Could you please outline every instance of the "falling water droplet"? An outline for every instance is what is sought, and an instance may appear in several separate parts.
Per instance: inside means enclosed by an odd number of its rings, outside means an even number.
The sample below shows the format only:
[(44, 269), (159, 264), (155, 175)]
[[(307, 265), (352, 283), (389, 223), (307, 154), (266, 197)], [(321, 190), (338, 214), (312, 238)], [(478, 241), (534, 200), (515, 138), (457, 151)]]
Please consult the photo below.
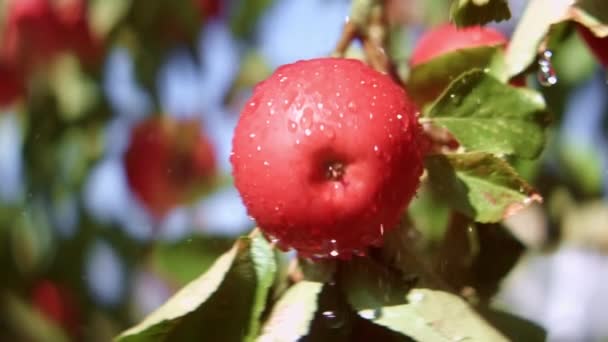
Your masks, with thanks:
[(555, 85), (558, 81), (556, 73), (551, 61), (553, 54), (551, 50), (544, 50), (541, 54), (538, 60), (538, 64), (539, 68), (537, 75), (537, 79), (540, 84), (545, 87), (549, 87)]

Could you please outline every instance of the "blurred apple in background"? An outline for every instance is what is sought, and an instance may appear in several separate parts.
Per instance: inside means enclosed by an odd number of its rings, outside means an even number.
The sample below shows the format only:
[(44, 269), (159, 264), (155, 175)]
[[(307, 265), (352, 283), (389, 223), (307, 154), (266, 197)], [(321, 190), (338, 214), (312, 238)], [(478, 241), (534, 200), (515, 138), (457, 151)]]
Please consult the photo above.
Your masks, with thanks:
[(37, 309), (45, 318), (59, 326), (71, 336), (75, 338), (78, 334), (80, 321), (80, 316), (76, 302), (68, 290), (60, 286), (56, 283), (48, 280), (42, 280), (34, 287), (31, 293), (31, 299), (33, 307)]
[(185, 204), (196, 198), (209, 189), (213, 182), (216, 171), (215, 153), (207, 137), (203, 135), (200, 123), (193, 119), (182, 120), (169, 117), (153, 117), (143, 121), (133, 128), (130, 143), (124, 158), (128, 182), (133, 192), (155, 218), (161, 219), (172, 209), (180, 205)]

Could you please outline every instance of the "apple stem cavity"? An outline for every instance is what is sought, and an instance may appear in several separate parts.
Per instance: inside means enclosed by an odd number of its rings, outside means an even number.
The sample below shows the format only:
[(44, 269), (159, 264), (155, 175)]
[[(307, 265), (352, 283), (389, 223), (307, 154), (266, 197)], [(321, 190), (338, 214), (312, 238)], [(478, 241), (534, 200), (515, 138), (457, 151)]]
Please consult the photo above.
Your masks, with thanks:
[(328, 163), (328, 164), (326, 168), (326, 177), (328, 180), (335, 181), (341, 181), (344, 175), (345, 171), (345, 166), (342, 162), (336, 161), (335, 161)]

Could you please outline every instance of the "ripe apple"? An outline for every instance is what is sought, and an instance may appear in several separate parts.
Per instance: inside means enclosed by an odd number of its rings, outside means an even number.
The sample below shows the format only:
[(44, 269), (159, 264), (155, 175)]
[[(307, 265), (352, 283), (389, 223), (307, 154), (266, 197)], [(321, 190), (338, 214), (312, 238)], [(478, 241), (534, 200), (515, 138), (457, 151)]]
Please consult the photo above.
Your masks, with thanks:
[(426, 62), (447, 53), (453, 52), (460, 49), (472, 48), (486, 46), (506, 46), (507, 40), (505, 36), (500, 32), (488, 27), (476, 26), (464, 28), (457, 28), (454, 24), (448, 23), (434, 28), (424, 33), (416, 45), (410, 58), (410, 66), (415, 66)]
[(80, 328), (80, 316), (78, 312), (78, 307), (75, 300), (67, 290), (53, 281), (44, 280), (36, 284), (31, 293), (31, 299), (33, 307), (37, 309), (45, 318), (59, 326), (73, 337), (77, 336)]
[[(458, 50), (482, 47), (490, 47), (497, 46), (505, 49), (508, 42), (506, 37), (500, 32), (488, 27), (476, 26), (465, 28), (458, 28), (454, 24), (448, 23), (436, 27), (424, 33), (417, 43), (411, 55), (409, 63), (410, 67), (414, 67), (427, 62), (433, 59)], [(416, 99), (419, 105), (423, 105), (439, 96), (449, 84), (449, 82), (437, 82)], [(512, 86), (525, 86), (525, 78), (516, 78), (511, 81)], [(448, 70), (453, 73), (454, 78), (466, 70), (462, 69)], [(486, 62), (479, 62), (485, 64), (477, 66), (481, 68), (486, 68)], [(477, 63), (473, 61), (470, 63)]]
[(160, 219), (176, 206), (184, 204), (197, 197), (210, 185), (215, 173), (215, 160), (213, 148), (208, 140), (202, 133), (200, 123), (195, 120), (179, 120), (168, 117), (154, 117), (143, 121), (133, 128), (130, 143), (124, 158), (128, 183), (135, 194), (153, 216)]
[(263, 232), (283, 248), (295, 248), (302, 256), (317, 257), (346, 257), (364, 252), (367, 246), (381, 243), (383, 234), (396, 226), (404, 209), (417, 189), (422, 169), (423, 148), (420, 141), (421, 129), (417, 121), (417, 109), (405, 92), (388, 77), (353, 59), (319, 58), (282, 66), (267, 79), (256, 86), (252, 96), (245, 105), (234, 133), (231, 159), (235, 184), (251, 217), (255, 219)]
[(589, 29), (582, 25), (578, 24), (577, 27), (579, 33), (583, 38), (586, 42), (589, 47), (599, 61), (604, 67), (608, 67), (608, 37), (601, 38), (594, 35)]

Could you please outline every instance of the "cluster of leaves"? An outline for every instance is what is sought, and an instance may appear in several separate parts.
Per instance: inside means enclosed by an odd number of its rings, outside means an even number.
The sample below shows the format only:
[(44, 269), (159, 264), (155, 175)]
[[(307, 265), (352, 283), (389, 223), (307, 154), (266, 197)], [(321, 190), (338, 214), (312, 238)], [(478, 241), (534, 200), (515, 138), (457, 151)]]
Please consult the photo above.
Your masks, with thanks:
[[(514, 265), (525, 248), (500, 221), (542, 198), (536, 190), (517, 171), (518, 166), (537, 159), (545, 147), (546, 129), (550, 118), (543, 94), (536, 90), (507, 84), (510, 79), (536, 70), (533, 65), (542, 43), (555, 34), (555, 27), (574, 20), (594, 28), (599, 35), (604, 34), (599, 2), (559, 3), (538, 0), (531, 2), (506, 52), (491, 47), (462, 49), (414, 67), (404, 81), (416, 101), (424, 104), (421, 121), (426, 128), (458, 141), (458, 149), (443, 148), (428, 156), (425, 163), (427, 173), (419, 193), (402, 225), (387, 237), (384, 248), (371, 250), (369, 256), (348, 261), (292, 261), (289, 265), (257, 231), (238, 240), (231, 250), (218, 259), (208, 272), (195, 279), (140, 324), (124, 332), (118, 339), (122, 341), (164, 340), (174, 337), (197, 339), (281, 341), (286, 340), (367, 340), (372, 336), (388, 340), (455, 341), (544, 340), (544, 331), (534, 324), (491, 308), (489, 304), (502, 279)], [(505, 0), (471, 1), (453, 1), (451, 15), (456, 25), (467, 26), (508, 19), (510, 14)], [(359, 18), (363, 8), (377, 6), (375, 1), (354, 1), (353, 10)], [(438, 98), (428, 98), (428, 89), (440, 83), (449, 85)]]

